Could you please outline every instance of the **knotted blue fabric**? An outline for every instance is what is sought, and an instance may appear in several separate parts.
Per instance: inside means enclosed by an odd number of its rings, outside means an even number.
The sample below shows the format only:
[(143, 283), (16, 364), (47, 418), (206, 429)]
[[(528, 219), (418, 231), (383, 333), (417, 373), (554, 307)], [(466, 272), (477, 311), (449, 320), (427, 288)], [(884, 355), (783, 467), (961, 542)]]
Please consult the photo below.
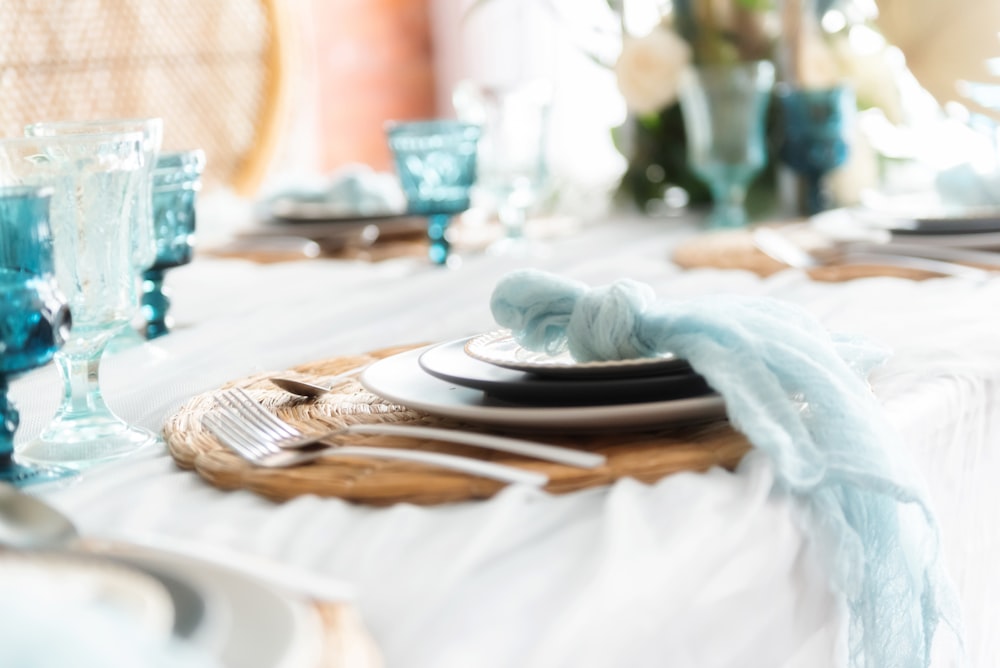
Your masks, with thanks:
[(567, 350), (580, 362), (648, 357), (670, 352), (687, 360), (725, 400), (729, 422), (774, 462), (776, 485), (799, 500), (805, 508), (803, 530), (822, 550), (833, 586), (844, 594), (850, 612), (849, 657), (854, 668), (926, 668), (929, 664), (935, 628), (944, 620), (961, 637), (956, 601), (938, 557), (937, 530), (916, 478), (900, 453), (899, 438), (886, 419), (866, 380), (870, 372), (887, 358), (887, 351), (861, 339), (830, 334), (814, 317), (790, 303), (761, 297), (714, 296), (685, 301), (657, 302), (651, 286), (626, 279), (593, 290), (582, 283), (531, 269), (510, 273), (496, 285), (491, 300), (492, 316), (527, 349), (555, 354)]

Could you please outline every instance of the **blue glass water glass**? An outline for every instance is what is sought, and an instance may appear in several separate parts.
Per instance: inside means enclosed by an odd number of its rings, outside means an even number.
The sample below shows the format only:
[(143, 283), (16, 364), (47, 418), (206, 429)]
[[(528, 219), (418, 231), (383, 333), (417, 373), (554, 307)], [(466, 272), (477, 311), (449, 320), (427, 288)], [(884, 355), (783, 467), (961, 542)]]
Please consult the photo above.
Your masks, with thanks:
[(804, 214), (812, 215), (829, 208), (829, 198), (824, 188), (824, 176), (847, 160), (849, 152), (849, 139), (850, 127), (856, 112), (855, 96), (850, 88), (842, 86), (820, 89), (804, 89), (780, 86), (776, 93), (782, 120), (778, 151), (780, 159), (803, 178), (803, 188), (801, 206)]
[(66, 299), (58, 290), (53, 269), (51, 232), (49, 222), (49, 210), (52, 191), (45, 187), (0, 187), (0, 480), (19, 486), (60, 479), (73, 474), (71, 470), (54, 466), (29, 465), (15, 461), (13, 441), (19, 422), (19, 415), (8, 395), (10, 379), (20, 373), (47, 364), (64, 344), (70, 330), (70, 315)]
[(38, 437), (19, 448), (18, 455), (22, 461), (79, 468), (127, 455), (158, 441), (151, 431), (127, 423), (108, 408), (100, 388), (100, 362), (109, 341), (131, 323), (138, 302), (134, 267), (133, 208), (140, 203), (136, 193), (141, 187), (143, 168), (143, 136), (141, 132), (114, 134), (73, 134), (0, 140), (0, 183), (51, 184), (53, 188), (50, 213), (56, 282), (67, 297), (74, 324), (64, 347), (54, 357), (64, 384), (63, 397), (55, 416)]
[(476, 179), (477, 144), (480, 134), (479, 126), (466, 122), (450, 120), (391, 122), (386, 127), (388, 143), (394, 157), (397, 173), (407, 200), (409, 213), (428, 217), (429, 258), (433, 264), (447, 264), (450, 253), (448, 227), (451, 217), (468, 209), (470, 205), (470, 190)]
[(695, 173), (704, 180), (712, 194), (713, 206), (708, 225), (713, 228), (731, 228), (746, 225), (745, 199), (750, 183), (767, 162), (766, 117), (774, 82), (774, 66), (765, 60), (724, 65), (699, 66), (691, 68), (685, 75), (680, 88), (680, 103), (687, 139), (688, 161)]
[(196, 198), (201, 186), (201, 178), (206, 162), (205, 152), (198, 150), (192, 151), (167, 153), (159, 156), (152, 174), (152, 197), (156, 254), (153, 262), (142, 274), (141, 310), (145, 322), (144, 331), (146, 338), (152, 339), (168, 333), (171, 323), (169, 316), (170, 298), (163, 288), (166, 270), (189, 263), (192, 259), (196, 221)]

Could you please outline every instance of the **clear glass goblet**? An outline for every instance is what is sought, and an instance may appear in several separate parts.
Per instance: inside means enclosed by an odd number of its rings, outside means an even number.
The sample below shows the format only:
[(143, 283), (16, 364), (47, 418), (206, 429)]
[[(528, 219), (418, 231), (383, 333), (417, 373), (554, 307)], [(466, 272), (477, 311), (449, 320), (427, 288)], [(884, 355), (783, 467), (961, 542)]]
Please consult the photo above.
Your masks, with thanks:
[(102, 396), (99, 381), (100, 360), (109, 340), (129, 325), (136, 310), (137, 298), (133, 262), (133, 208), (140, 203), (136, 193), (145, 178), (142, 133), (79, 134), (0, 140), (0, 183), (47, 184), (54, 186), (50, 212), (56, 279), (68, 300), (74, 323), (65, 346), (54, 356), (64, 384), (63, 399), (52, 421), (36, 439), (19, 449), (20, 459), (36, 463), (56, 463), (77, 468), (126, 455), (158, 441), (152, 432), (129, 424), (112, 412)]
[(201, 178), (206, 162), (205, 153), (200, 150), (166, 153), (159, 156), (152, 175), (154, 227), (156, 246), (156, 258), (143, 273), (141, 308), (145, 322), (144, 333), (148, 340), (167, 334), (171, 325), (168, 313), (170, 305), (169, 297), (164, 290), (164, 279), (166, 270), (189, 263), (192, 259), (196, 218), (196, 197), (201, 185)]
[(95, 134), (141, 132), (143, 136), (143, 176), (139, 187), (135, 192), (135, 202), (132, 208), (133, 240), (133, 265), (138, 275), (153, 263), (156, 253), (152, 198), (152, 181), (150, 177), (162, 147), (164, 128), (163, 119), (156, 117), (142, 118), (101, 119), (82, 121), (50, 121), (33, 123), (25, 127), (25, 135), (29, 137), (51, 136), (73, 134)]
[(9, 380), (17, 374), (47, 364), (59, 348), (64, 344), (70, 329), (70, 314), (66, 300), (57, 287), (53, 269), (51, 232), (49, 225), (50, 188), (25, 186), (0, 187), (0, 480), (19, 487), (63, 478), (73, 474), (72, 470), (54, 466), (26, 465), (15, 460), (13, 442), (20, 416), (8, 397)]
[[(85, 120), (66, 120), (38, 122), (25, 126), (25, 136), (32, 137), (81, 134), (141, 132), (143, 136), (143, 171), (145, 175), (135, 193), (136, 200), (132, 209), (133, 241), (132, 260), (137, 284), (141, 279), (142, 273), (154, 262), (156, 253), (155, 234), (153, 227), (152, 192), (151, 174), (162, 146), (164, 130), (164, 121), (157, 117), (139, 117), (135, 118), (116, 118)], [(144, 341), (133, 327), (125, 327), (108, 345), (108, 351), (117, 351), (140, 344)]]
[(476, 190), (486, 195), (495, 204), (497, 216), (504, 230), (504, 238), (492, 245), (490, 251), (497, 253), (522, 253), (532, 251), (524, 235), (529, 212), (545, 195), (549, 180), (546, 146), (551, 105), (551, 92), (547, 81), (533, 80), (506, 86), (491, 86), (465, 81), (456, 86), (452, 98), (459, 119), (480, 125), (483, 131), (478, 146)]
[(807, 89), (779, 86), (776, 93), (782, 120), (778, 152), (781, 160), (802, 177), (804, 182), (800, 205), (803, 214), (813, 215), (829, 208), (829, 199), (824, 187), (824, 178), (829, 172), (843, 164), (848, 159), (850, 124), (857, 110), (853, 90), (842, 86), (819, 89)]
[(724, 65), (695, 66), (686, 71), (680, 86), (680, 104), (686, 132), (688, 160), (695, 173), (704, 180), (712, 193), (713, 209), (709, 218), (709, 226), (713, 228), (731, 228), (746, 225), (745, 201), (748, 188), (752, 180), (766, 163), (766, 116), (774, 81), (774, 66), (765, 60)]
[(475, 124), (452, 120), (390, 122), (386, 128), (387, 137), (410, 213), (428, 217), (429, 260), (438, 265), (448, 264), (450, 255), (450, 242), (448, 236), (448, 226), (453, 216), (468, 209), (470, 205), (470, 190), (476, 179), (477, 144), (481, 129)]

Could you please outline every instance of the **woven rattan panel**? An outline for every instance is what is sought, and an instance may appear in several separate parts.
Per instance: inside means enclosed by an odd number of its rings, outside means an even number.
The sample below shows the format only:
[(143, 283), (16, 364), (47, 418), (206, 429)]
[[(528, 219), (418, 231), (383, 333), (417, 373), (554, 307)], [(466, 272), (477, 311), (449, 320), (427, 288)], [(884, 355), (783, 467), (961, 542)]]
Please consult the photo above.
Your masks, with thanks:
[[(222, 447), (200, 423), (201, 416), (213, 408), (215, 390), (193, 397), (164, 423), (164, 436), (170, 453), (179, 466), (194, 470), (207, 481), (221, 489), (249, 489), (277, 501), (305, 494), (339, 497), (358, 503), (386, 505), (398, 502), (433, 504), (488, 498), (501, 489), (502, 483), (412, 463), (341, 456), (323, 458), (312, 464), (288, 469), (257, 469)], [(734, 467), (750, 447), (745, 439), (722, 421), (674, 426), (658, 431), (554, 435), (548, 432), (537, 439), (599, 452), (607, 455), (607, 463), (598, 469), (582, 469), (469, 447), (392, 436), (351, 436), (351, 442), (393, 447), (417, 448), (481, 458), (540, 471), (549, 475), (548, 492), (561, 493), (608, 484), (626, 476), (650, 483), (675, 472), (706, 470), (713, 466)], [(310, 432), (356, 423), (387, 422), (451, 426), (458, 424), (388, 403), (352, 382), (317, 400), (302, 400), (275, 389), (263, 373), (226, 386), (240, 386), (282, 418)], [(297, 375), (315, 382), (406, 349), (379, 350), (366, 355), (341, 357), (297, 367), (281, 375)]]
[(269, 0), (3, 0), (0, 7), (0, 132), (4, 136), (20, 136), (24, 125), (38, 121), (157, 116), (165, 120), (164, 150), (204, 149), (208, 157), (205, 185), (227, 184), (247, 193), (258, 183), (274, 144), (280, 103), (282, 56), (278, 16)]

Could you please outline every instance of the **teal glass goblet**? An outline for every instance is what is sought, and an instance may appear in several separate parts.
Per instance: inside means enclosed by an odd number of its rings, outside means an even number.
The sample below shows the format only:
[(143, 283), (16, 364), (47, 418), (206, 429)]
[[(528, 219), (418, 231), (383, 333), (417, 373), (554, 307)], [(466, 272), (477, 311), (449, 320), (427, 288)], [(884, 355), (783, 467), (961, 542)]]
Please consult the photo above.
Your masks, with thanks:
[(65, 342), (69, 332), (71, 319), (66, 299), (57, 288), (52, 259), (52, 239), (49, 224), (49, 209), (52, 190), (44, 187), (15, 187), (0, 187), (0, 480), (19, 487), (63, 478), (73, 474), (72, 470), (54, 466), (28, 465), (15, 460), (13, 441), (19, 422), (19, 415), (8, 395), (10, 379), (18, 374), (48, 363)]
[(425, 121), (391, 122), (386, 127), (387, 138), (410, 213), (428, 217), (429, 260), (438, 265), (447, 264), (450, 256), (450, 242), (448, 238), (448, 226), (452, 217), (470, 207), (470, 191), (476, 179), (477, 144), (481, 129), (475, 124), (451, 120), (431, 120)]
[(779, 86), (776, 93), (782, 120), (778, 152), (780, 159), (803, 178), (800, 207), (805, 215), (814, 215), (830, 207), (830, 200), (824, 187), (824, 178), (829, 172), (843, 164), (848, 159), (850, 126), (856, 111), (855, 95), (851, 89), (843, 86), (820, 89), (805, 89)]
[(704, 181), (712, 193), (713, 207), (708, 225), (713, 228), (731, 228), (746, 225), (745, 199), (750, 183), (767, 162), (766, 118), (774, 81), (774, 66), (766, 60), (725, 65), (697, 66), (686, 72), (680, 87), (680, 103), (687, 139), (688, 161), (695, 173)]
[(114, 134), (79, 134), (0, 140), (0, 183), (53, 184), (50, 214), (56, 279), (68, 300), (74, 324), (64, 347), (54, 355), (64, 386), (63, 399), (53, 419), (37, 438), (18, 449), (21, 460), (36, 463), (51, 463), (80, 468), (129, 454), (158, 441), (152, 432), (129, 424), (112, 412), (102, 396), (99, 380), (101, 357), (110, 340), (130, 324), (138, 303), (133, 261), (133, 213), (144, 176), (142, 132)]
[(201, 178), (206, 162), (205, 153), (199, 149), (190, 151), (166, 153), (159, 156), (152, 174), (153, 211), (156, 252), (155, 259), (142, 275), (141, 311), (145, 322), (144, 333), (148, 340), (167, 334), (171, 325), (169, 316), (170, 298), (163, 288), (166, 270), (189, 263), (192, 259), (196, 221), (196, 197), (201, 185)]

